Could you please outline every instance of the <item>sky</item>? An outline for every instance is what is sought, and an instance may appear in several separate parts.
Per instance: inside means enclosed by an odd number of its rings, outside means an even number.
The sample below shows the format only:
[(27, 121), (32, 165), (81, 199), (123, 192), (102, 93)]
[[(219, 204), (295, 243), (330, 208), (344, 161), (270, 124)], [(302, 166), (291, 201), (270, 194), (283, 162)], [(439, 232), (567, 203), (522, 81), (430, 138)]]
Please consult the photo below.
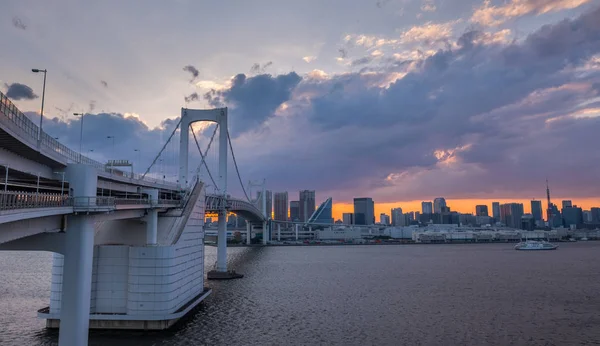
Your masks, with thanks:
[[(335, 216), (348, 209), (353, 197), (373, 197), (377, 214), (395, 206), (418, 211), (420, 201), (444, 196), (453, 210), (474, 213), (474, 205), (480, 201), (545, 199), (545, 179), (549, 180), (554, 199), (568, 198), (586, 208), (600, 204), (600, 138), (600, 0), (524, 0), (482, 1), (414, 0), (248, 1), (201, 2), (188, 0), (131, 2), (111, 0), (82, 2), (70, 0), (51, 1), (5, 0), (0, 13), (0, 89), (34, 120), (39, 118), (43, 75), (30, 72), (32, 68), (48, 69), (44, 113), (44, 130), (70, 147), (79, 149), (80, 118), (71, 113), (85, 112), (82, 143), (83, 152), (98, 160), (131, 159), (142, 172), (153, 160), (175, 127), (182, 107), (198, 109), (228, 107), (230, 137), (243, 182), (265, 180), (268, 190), (289, 192), (292, 201), (302, 189), (317, 190), (317, 203), (333, 196)], [(177, 146), (171, 142), (154, 168), (157, 174), (176, 176)], [(228, 191), (235, 196), (244, 196), (230, 157)], [(207, 147), (213, 126), (195, 125), (201, 147)], [(216, 173), (216, 153), (207, 158)], [(194, 152), (191, 159), (199, 161), (201, 156)]]

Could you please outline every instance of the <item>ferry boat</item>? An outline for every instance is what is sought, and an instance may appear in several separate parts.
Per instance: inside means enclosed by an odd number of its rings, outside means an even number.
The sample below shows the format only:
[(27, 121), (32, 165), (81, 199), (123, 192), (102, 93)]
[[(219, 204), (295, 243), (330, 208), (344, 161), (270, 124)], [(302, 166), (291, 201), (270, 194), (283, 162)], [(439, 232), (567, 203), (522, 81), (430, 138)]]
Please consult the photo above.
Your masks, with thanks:
[(539, 241), (527, 240), (529, 241), (521, 242), (515, 246), (515, 250), (554, 250), (558, 248), (558, 245), (552, 244), (546, 241)]

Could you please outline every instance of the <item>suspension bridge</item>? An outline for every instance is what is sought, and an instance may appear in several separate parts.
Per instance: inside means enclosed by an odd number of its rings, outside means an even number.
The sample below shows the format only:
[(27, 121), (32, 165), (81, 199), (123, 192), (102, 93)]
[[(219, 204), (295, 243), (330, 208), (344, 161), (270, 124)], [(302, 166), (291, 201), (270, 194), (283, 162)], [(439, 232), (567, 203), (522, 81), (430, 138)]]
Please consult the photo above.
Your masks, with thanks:
[[(264, 190), (252, 201), (243, 185), (228, 130), (227, 108), (200, 110), (182, 108), (178, 122), (144, 172), (134, 172), (133, 165), (127, 160), (112, 159), (102, 163), (69, 148), (37, 126), (0, 92), (0, 176), (4, 177), (4, 184), (0, 186), (0, 250), (49, 251), (54, 252), (53, 261), (50, 305), (38, 311), (39, 316), (46, 319), (47, 327), (59, 327), (59, 345), (86, 345), (89, 328), (120, 329), (163, 329), (170, 326), (200, 303), (211, 291), (204, 287), (204, 215), (208, 212), (218, 214), (218, 249), (216, 273), (227, 273), (226, 216), (230, 211), (247, 219), (247, 242), (253, 232), (268, 232)], [(228, 194), (228, 160), (229, 152), (244, 197), (238, 199)], [(193, 125), (199, 122), (212, 122), (214, 129), (204, 151)], [(199, 164), (190, 169), (190, 155), (199, 159)], [(195, 147), (193, 154), (188, 150), (191, 142)], [(212, 186), (213, 193), (207, 193), (207, 188)]]

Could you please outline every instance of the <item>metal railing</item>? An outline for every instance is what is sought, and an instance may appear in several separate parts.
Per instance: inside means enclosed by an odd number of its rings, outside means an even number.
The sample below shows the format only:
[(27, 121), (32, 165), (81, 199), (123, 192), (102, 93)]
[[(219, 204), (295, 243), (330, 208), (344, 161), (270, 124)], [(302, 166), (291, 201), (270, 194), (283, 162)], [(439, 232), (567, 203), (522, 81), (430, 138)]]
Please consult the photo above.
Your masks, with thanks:
[(67, 195), (43, 193), (21, 192), (8, 191), (6, 192), (2, 191), (0, 194), (0, 210), (28, 209), (39, 208), (64, 207), (72, 206), (72, 200)]
[[(54, 138), (42, 131), (40, 137), (40, 143), (43, 148), (49, 149), (64, 159), (66, 163), (81, 163), (93, 166), (99, 170), (116, 176), (153, 183), (176, 186), (176, 183), (148, 177), (144, 177), (140, 174), (122, 171), (106, 165), (83, 155), (67, 147)], [(0, 92), (0, 124), (9, 128), (16, 132), (19, 136), (28, 141), (31, 145), (36, 146), (38, 142), (38, 138), (39, 126), (32, 121), (17, 108), (4, 93)]]

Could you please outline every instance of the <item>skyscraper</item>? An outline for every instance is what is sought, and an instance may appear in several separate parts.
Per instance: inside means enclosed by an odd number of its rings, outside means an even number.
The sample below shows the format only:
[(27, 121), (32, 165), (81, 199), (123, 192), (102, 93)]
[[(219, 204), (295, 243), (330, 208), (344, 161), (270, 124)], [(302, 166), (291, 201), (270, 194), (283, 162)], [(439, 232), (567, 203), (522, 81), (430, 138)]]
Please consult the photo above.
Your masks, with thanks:
[(590, 209), (591, 213), (591, 218), (592, 218), (591, 222), (594, 223), (600, 223), (600, 208), (596, 207), (593, 207)]
[(424, 201), (421, 203), (422, 207), (422, 213), (425, 214), (429, 214), (433, 213), (433, 206), (431, 201)]
[(291, 201), (290, 204), (290, 220), (293, 221), (301, 221), (300, 216), (300, 202), (298, 201)]
[(372, 198), (364, 197), (362, 198), (354, 198), (354, 220), (355, 224), (360, 225), (370, 225), (374, 224), (375, 220), (374, 213), (374, 203)]
[(541, 201), (537, 200), (532, 200), (531, 203), (531, 213), (535, 221), (538, 222), (542, 221), (543, 216), (542, 211), (542, 205)]
[(488, 206), (486, 205), (477, 205), (476, 208), (476, 216), (489, 216), (488, 211)]
[(265, 191), (266, 195), (266, 212), (267, 218), (271, 219), (273, 216), (272, 214), (273, 208), (272, 191), (268, 190)]
[(274, 195), (274, 220), (283, 221), (287, 221), (288, 217), (288, 192), (276, 192)]
[(446, 200), (442, 197), (437, 197), (439, 198), (435, 198), (433, 203), (434, 213), (442, 213), (443, 209), (444, 208), (448, 205), (446, 205)]
[(314, 213), (315, 209), (315, 190), (303, 190), (299, 192), (299, 206), (300, 220), (304, 222), (308, 220), (310, 216)]
[(507, 203), (500, 206), (500, 217), (502, 222), (508, 227), (519, 229), (521, 228), (521, 219), (524, 214), (523, 209), (523, 204), (519, 203)]
[(493, 202), (492, 205), (492, 211), (493, 215), (492, 215), (495, 220), (495, 222), (499, 222), (500, 220), (500, 203), (498, 202)]
[(384, 213), (381, 213), (380, 216), (380, 223), (384, 225), (389, 225), (390, 223), (390, 216)]
[(315, 211), (309, 218), (307, 223), (326, 224), (333, 224), (334, 220), (332, 217), (332, 198), (330, 197), (324, 201)]
[(581, 228), (583, 221), (583, 213), (582, 209), (576, 206), (567, 206), (562, 209), (563, 222), (565, 227), (570, 227)]
[(354, 217), (353, 213), (344, 213), (342, 214), (343, 224), (347, 225), (351, 225), (354, 224)]
[(394, 226), (399, 226), (401, 221), (400, 221), (403, 217), (403, 213), (402, 208), (395, 208), (391, 209), (391, 224)]
[(562, 203), (562, 207), (563, 209), (569, 207), (573, 206), (572, 205), (572, 201), (570, 200), (563, 200)]

